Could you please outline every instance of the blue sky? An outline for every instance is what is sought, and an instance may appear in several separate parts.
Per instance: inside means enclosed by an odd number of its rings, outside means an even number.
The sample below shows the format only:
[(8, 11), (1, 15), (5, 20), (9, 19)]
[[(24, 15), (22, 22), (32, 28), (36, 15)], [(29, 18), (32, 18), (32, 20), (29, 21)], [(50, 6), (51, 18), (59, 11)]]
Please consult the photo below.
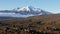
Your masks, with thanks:
[(8, 10), (13, 9), (17, 7), (30, 6), (36, 7), (41, 9), (55, 13), (60, 13), (60, 0), (0, 0), (0, 10)]

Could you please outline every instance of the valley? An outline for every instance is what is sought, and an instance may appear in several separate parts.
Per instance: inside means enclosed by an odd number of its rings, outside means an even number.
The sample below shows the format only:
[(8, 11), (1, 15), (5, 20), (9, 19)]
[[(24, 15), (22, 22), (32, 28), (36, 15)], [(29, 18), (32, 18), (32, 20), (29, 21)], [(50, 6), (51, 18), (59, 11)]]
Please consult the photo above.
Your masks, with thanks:
[(33, 16), (25, 18), (13, 18), (6, 20), (8, 19), (4, 20), (0, 20), (0, 34), (60, 34), (60, 14), (50, 14), (48, 15), (43, 15), (37, 16)]

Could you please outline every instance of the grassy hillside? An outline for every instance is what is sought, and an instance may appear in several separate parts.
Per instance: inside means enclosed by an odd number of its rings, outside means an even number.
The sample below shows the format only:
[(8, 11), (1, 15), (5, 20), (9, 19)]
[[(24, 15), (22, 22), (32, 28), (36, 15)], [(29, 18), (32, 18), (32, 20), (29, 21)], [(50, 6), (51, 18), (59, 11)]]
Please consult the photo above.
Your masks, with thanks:
[(60, 34), (60, 14), (52, 14), (48, 15), (44, 15), (36, 16), (25, 18), (16, 18), (4, 20), (0, 20), (0, 34)]

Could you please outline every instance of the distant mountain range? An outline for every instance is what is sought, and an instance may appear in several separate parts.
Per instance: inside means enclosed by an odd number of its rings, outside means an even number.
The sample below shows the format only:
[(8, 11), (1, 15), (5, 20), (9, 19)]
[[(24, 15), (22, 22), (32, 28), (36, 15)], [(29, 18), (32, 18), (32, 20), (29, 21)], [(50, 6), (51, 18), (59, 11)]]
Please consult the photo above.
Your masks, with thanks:
[(51, 12), (45, 11), (39, 8), (35, 8), (31, 6), (25, 6), (27, 7), (18, 8), (20, 7), (10, 10), (1, 10), (0, 13), (0, 17), (16, 17), (23, 18), (31, 16), (43, 15), (47, 14), (51, 14)]

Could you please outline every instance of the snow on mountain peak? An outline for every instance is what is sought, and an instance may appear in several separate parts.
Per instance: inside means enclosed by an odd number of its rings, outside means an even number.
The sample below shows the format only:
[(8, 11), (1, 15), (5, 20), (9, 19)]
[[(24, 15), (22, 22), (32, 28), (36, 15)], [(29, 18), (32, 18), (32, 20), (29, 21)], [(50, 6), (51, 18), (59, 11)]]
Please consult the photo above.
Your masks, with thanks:
[(29, 7), (27, 6), (22, 8), (19, 10), (30, 11)]
[(17, 8), (14, 10), (19, 11), (30, 11), (29, 7), (27, 6), (21, 8)]
[(19, 8), (19, 7), (13, 10), (20, 11), (35, 11), (36, 13), (36, 11), (40, 12), (41, 10), (42, 9), (31, 7), (33, 6), (24, 6), (26, 7)]
[(26, 15), (31, 14), (35, 14), (33, 15), (40, 14), (47, 14), (47, 11), (45, 11), (39, 8), (35, 8), (31, 6), (24, 6), (26, 7), (19, 8), (19, 7), (14, 10), (14, 11), (18, 11), (15, 13), (20, 13), (24, 15), (25, 15), (28, 14)]

